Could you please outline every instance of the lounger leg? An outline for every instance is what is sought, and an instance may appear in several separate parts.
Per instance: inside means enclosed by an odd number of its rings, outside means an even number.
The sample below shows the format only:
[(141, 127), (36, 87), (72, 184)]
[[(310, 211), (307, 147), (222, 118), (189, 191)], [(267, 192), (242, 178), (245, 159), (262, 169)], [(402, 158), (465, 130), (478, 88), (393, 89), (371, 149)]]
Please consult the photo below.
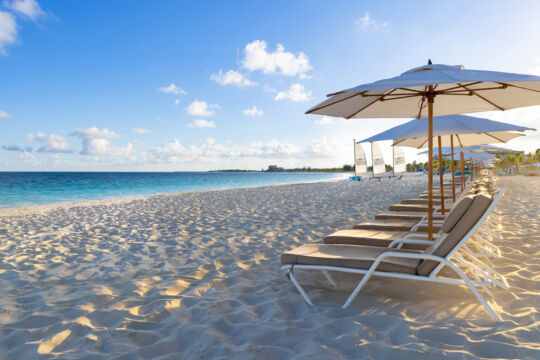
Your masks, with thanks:
[(328, 281), (332, 286), (336, 287), (337, 285), (328, 272), (329, 271), (323, 270), (322, 271)]
[(309, 298), (304, 290), (295, 278), (293, 273), (293, 269), (291, 268), (289, 271), (288, 275), (292, 282), (300, 293), (306, 302), (311, 306), (313, 305), (313, 304)]
[(453, 269), (463, 280), (468, 287), (482, 304), (487, 311), (491, 316), (494, 319), (498, 322), (502, 322), (501, 318), (499, 317), (476, 288), (470, 281), (467, 277), (454, 263), (448, 262), (447, 265)]
[(343, 309), (347, 308), (358, 294), (363, 287), (367, 282), (371, 276), (372, 272), (371, 270), (370, 272), (366, 273), (362, 279), (354, 290), (349, 297), (342, 307)]

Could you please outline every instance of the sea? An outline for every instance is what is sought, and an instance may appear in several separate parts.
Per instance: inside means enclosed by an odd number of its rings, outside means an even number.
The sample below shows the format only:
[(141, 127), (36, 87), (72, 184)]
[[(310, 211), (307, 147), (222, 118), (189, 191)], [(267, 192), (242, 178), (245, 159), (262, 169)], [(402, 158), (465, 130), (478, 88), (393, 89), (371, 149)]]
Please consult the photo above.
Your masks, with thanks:
[(0, 208), (7, 208), (102, 199), (176, 193), (185, 192), (266, 186), (271, 185), (301, 183), (346, 179), (350, 174), (344, 173), (297, 172), (0, 172)]

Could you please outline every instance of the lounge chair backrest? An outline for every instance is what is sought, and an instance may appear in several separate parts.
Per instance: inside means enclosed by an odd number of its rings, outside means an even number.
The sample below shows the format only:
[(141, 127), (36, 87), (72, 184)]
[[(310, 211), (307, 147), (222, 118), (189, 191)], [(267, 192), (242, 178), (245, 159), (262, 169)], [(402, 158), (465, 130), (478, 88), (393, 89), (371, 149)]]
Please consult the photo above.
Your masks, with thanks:
[(454, 205), (453, 205), (452, 209), (448, 214), (441, 228), (443, 233), (449, 233), (462, 217), (467, 211), (470, 207), (474, 200), (475, 196), (473, 195), (467, 195), (458, 199)]
[[(463, 238), (482, 217), (488, 208), (492, 201), (492, 196), (488, 193), (481, 193), (476, 195), (475, 199), (470, 207), (448, 234), (443, 235), (427, 248), (424, 253), (441, 257), (446, 257)], [(438, 262), (430, 260), (423, 260), (419, 265), (417, 269), (417, 274), (423, 276), (427, 276), (437, 267)]]

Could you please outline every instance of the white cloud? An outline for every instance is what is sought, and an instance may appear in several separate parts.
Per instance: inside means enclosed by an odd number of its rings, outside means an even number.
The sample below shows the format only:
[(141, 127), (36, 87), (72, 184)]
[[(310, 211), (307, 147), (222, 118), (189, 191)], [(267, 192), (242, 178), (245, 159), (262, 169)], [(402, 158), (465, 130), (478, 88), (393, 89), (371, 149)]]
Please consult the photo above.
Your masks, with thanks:
[(374, 19), (372, 19), (368, 12), (365, 12), (364, 16), (359, 18), (355, 23), (357, 27), (358, 27), (363, 30), (366, 30), (371, 28), (374, 29), (386, 27), (388, 24), (388, 22), (380, 22)]
[(28, 134), (27, 138), (29, 143), (36, 141), (44, 144), (38, 148), (37, 152), (42, 153), (69, 153), (73, 152), (68, 142), (65, 138), (60, 135), (54, 134), (49, 134), (49, 135), (39, 132), (36, 134)]
[(189, 115), (194, 116), (207, 117), (212, 116), (215, 114), (215, 110), (212, 109), (220, 109), (219, 105), (215, 104), (208, 104), (204, 101), (202, 101), (194, 100), (186, 109), (186, 111)]
[(299, 102), (308, 101), (311, 95), (311, 91), (306, 91), (302, 84), (294, 83), (286, 90), (278, 92), (273, 100), (279, 101), (277, 100), (285, 100), (287, 99), (295, 102)]
[(162, 146), (152, 150), (153, 161), (164, 163), (207, 163), (224, 159), (232, 160), (245, 159), (267, 159), (263, 161), (274, 161), (274, 159), (285, 159), (293, 157), (302, 152), (302, 148), (293, 144), (283, 143), (275, 139), (267, 142), (254, 142), (245, 147), (237, 146), (225, 146), (217, 143), (215, 139), (211, 138), (207, 138), (201, 146), (191, 145), (186, 147), (182, 145), (178, 139), (174, 139), (166, 143)]
[(204, 119), (194, 119), (190, 124), (189, 122), (188, 127), (193, 128), (213, 128), (215, 127), (215, 123), (212, 121), (211, 121)]
[(168, 94), (185, 95), (188, 93), (184, 90), (178, 87), (173, 83), (172, 83), (168, 86), (166, 86), (158, 88), (158, 91), (162, 93)]
[(27, 152), (31, 153), (33, 151), (32, 147), (28, 146), (27, 146), (24, 148), (18, 146), (18, 145), (9, 144), (1, 146), (3, 147), (1, 148), (8, 151), (21, 152)]
[(175, 105), (178, 105), (180, 102), (179, 98), (178, 100), (177, 98), (174, 102)]
[(139, 134), (143, 134), (150, 133), (151, 131), (151, 130), (143, 128), (135, 128), (131, 130), (134, 131), (132, 132)]
[(12, 116), (12, 115), (4, 111), (1, 111), (0, 109), (0, 119), (8, 118)]
[(33, 21), (35, 21), (39, 18), (45, 15), (45, 13), (41, 8), (37, 1), (33, 0), (14, 0), (10, 2), (8, 1), (4, 1), (4, 5), (9, 9), (14, 12), (23, 16)]
[(17, 25), (14, 16), (8, 12), (0, 11), (0, 55), (7, 55), (5, 48), (6, 46), (15, 42), (17, 37)]
[(111, 146), (111, 139), (118, 137), (118, 136), (115, 132), (105, 128), (101, 130), (94, 126), (87, 129), (79, 129), (74, 132), (73, 135), (78, 136), (82, 141), (82, 149), (80, 153), (84, 155), (94, 155), (99, 156), (103, 155), (110, 156), (129, 156), (134, 152), (133, 146), (130, 142), (124, 147), (119, 147)]
[(326, 125), (330, 125), (334, 124), (334, 119), (330, 117), (326, 116), (322, 116), (324, 117), (315, 120), (315, 123), (318, 125), (322, 125), (320, 126)]
[(257, 85), (258, 84), (252, 81), (242, 74), (234, 70), (230, 70), (224, 73), (220, 69), (217, 74), (212, 74), (210, 78), (212, 80), (223, 86), (231, 85), (236, 86), (240, 88), (244, 87)]
[(277, 44), (276, 50), (272, 52), (267, 52), (267, 42), (260, 40), (256, 40), (247, 44), (244, 50), (244, 58), (242, 61), (242, 67), (250, 71), (261, 71), (266, 74), (278, 74), (292, 76), (298, 76), (301, 78), (310, 78), (307, 74), (312, 68), (306, 55), (302, 52), (298, 52), (297, 55), (286, 51), (283, 45)]
[(264, 112), (256, 107), (257, 106), (253, 106), (251, 109), (247, 109), (243, 110), (243, 113), (248, 116), (254, 116), (252, 117), (258, 116), (262, 116)]

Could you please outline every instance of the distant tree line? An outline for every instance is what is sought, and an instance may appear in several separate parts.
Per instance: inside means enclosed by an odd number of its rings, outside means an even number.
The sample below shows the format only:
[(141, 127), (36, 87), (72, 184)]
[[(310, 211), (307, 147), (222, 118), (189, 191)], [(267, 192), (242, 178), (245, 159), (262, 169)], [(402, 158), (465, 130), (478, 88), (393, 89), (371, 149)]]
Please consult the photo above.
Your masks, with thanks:
[(527, 165), (531, 165), (540, 162), (540, 149), (535, 149), (537, 150), (528, 154), (519, 153), (506, 155), (495, 154), (496, 158), (494, 165), (505, 170), (509, 170), (518, 174), (520, 166)]

